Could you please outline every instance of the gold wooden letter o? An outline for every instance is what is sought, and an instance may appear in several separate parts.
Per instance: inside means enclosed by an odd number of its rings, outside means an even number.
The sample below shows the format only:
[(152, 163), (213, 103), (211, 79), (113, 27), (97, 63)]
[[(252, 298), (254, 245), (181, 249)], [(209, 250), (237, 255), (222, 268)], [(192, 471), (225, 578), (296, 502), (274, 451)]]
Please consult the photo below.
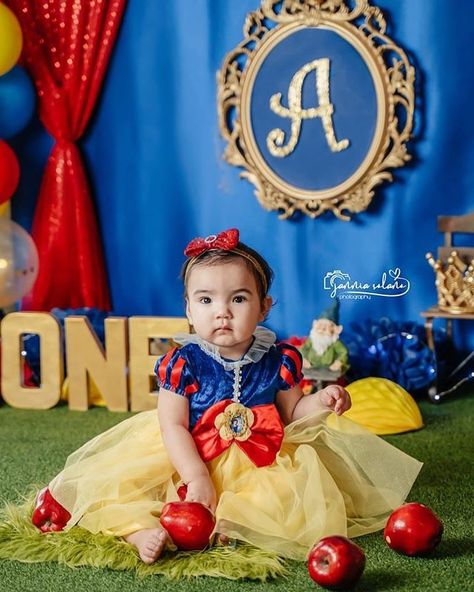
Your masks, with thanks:
[[(1, 322), (2, 350), (2, 368), (1, 389), (2, 395), (7, 404), (13, 407), (27, 409), (48, 409), (54, 406), (59, 402), (63, 375), (63, 359), (62, 352), (61, 329), (59, 324), (52, 314), (40, 312), (19, 312), (7, 314)], [(37, 334), (40, 339), (40, 363), (41, 383), (39, 387), (23, 387), (23, 380), (22, 335), (28, 333)]]

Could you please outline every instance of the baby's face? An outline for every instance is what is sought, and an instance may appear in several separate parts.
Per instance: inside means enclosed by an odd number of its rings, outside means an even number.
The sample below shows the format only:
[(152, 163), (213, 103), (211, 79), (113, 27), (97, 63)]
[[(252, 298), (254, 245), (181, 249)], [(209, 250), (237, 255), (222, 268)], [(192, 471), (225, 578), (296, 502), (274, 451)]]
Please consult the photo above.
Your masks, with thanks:
[(259, 297), (255, 278), (243, 261), (233, 260), (227, 263), (208, 265), (196, 265), (190, 270), (187, 282), (186, 313), (189, 321), (198, 335), (204, 340), (217, 346), (222, 356), (229, 359), (240, 359), (248, 349), (252, 342), (255, 329), (258, 323), (262, 321), (271, 303), (270, 297), (262, 304)]

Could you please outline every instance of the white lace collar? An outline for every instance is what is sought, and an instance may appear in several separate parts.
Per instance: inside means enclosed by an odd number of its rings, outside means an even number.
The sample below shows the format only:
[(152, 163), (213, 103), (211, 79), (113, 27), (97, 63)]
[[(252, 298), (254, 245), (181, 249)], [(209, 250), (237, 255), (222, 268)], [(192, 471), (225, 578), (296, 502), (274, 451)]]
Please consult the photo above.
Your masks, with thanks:
[(266, 352), (267, 353), (276, 340), (276, 334), (264, 327), (258, 326), (254, 333), (254, 340), (249, 349), (240, 360), (233, 361), (222, 358), (218, 350), (218, 347), (200, 338), (197, 334), (179, 333), (173, 336), (174, 341), (182, 345), (193, 344), (197, 344), (200, 348), (203, 351), (222, 365), (227, 370), (232, 370), (236, 367), (251, 363), (259, 362)]

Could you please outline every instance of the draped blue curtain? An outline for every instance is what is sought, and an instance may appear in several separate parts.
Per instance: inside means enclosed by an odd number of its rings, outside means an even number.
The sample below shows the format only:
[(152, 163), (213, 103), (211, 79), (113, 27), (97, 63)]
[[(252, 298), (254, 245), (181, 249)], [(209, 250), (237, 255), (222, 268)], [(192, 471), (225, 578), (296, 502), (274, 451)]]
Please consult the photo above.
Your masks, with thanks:
[[(472, 49), (474, 2), (462, 0), (449, 7), (444, 0), (381, 0), (377, 2), (389, 21), (389, 35), (407, 51), (417, 71), (417, 107), (414, 138), (410, 152), (415, 156), (408, 166), (394, 171), (396, 181), (376, 189), (376, 197), (368, 210), (346, 223), (332, 217), (279, 220), (277, 213), (264, 211), (253, 194), (253, 185), (239, 178), (239, 171), (221, 159), (224, 144), (218, 130), (216, 102), (216, 75), (226, 54), (241, 40), (245, 14), (259, 7), (259, 0), (162, 0), (158, 2), (129, 1), (100, 101), (82, 146), (94, 190), (108, 270), (114, 312), (123, 315), (182, 315), (182, 287), (178, 277), (184, 245), (196, 235), (204, 236), (229, 227), (239, 227), (242, 239), (265, 255), (277, 274), (272, 293), (276, 302), (267, 323), (281, 337), (307, 334), (313, 318), (331, 303), (322, 285), (325, 273), (340, 268), (353, 278), (374, 282), (388, 269), (399, 268), (412, 285), (405, 297), (342, 301), (341, 323), (387, 316), (397, 320), (421, 320), (420, 312), (436, 302), (434, 276), (423, 255), (436, 250), (444, 238), (437, 232), (437, 215), (461, 215), (474, 210), (474, 150), (472, 112), (474, 89), (474, 53)], [(14, 140), (22, 168), (21, 186), (12, 202), (14, 217), (28, 229), (50, 141), (37, 121)], [(455, 328), (460, 348), (474, 348), (473, 322)]]

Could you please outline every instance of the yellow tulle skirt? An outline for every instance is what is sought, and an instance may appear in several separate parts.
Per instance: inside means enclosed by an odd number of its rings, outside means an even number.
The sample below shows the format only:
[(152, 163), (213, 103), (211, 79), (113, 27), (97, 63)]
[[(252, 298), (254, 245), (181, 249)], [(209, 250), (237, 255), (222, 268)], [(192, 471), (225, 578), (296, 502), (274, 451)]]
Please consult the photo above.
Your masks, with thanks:
[[(259, 468), (235, 445), (207, 464), (218, 498), (215, 531), (283, 556), (303, 560), (314, 543), (324, 536), (336, 534), (354, 537), (382, 529), (391, 511), (404, 502), (422, 464), (346, 418), (324, 412), (298, 420), (286, 427), (282, 447), (273, 465)], [(161, 437), (156, 411), (146, 411), (122, 422), (88, 442), (68, 458), (64, 469), (50, 484), (52, 495), (73, 515), (67, 528), (77, 524), (94, 533), (100, 532), (123, 536), (140, 529), (157, 527), (158, 519), (151, 514), (160, 511), (164, 503), (177, 500), (177, 486), (180, 480), (169, 459)]]

